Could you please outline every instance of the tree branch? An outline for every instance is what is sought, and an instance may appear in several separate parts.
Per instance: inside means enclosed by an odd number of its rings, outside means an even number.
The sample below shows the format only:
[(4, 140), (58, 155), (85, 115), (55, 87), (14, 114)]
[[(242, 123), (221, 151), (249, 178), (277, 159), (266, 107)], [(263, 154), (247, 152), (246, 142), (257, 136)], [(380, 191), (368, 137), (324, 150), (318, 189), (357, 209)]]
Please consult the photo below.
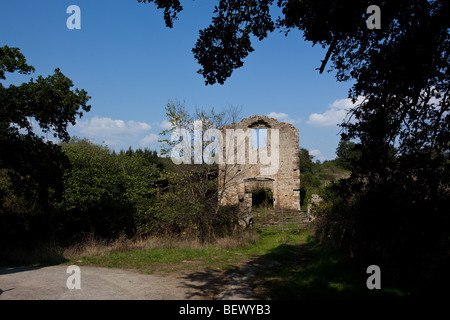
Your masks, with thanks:
[(322, 61), (322, 64), (320, 68), (316, 68), (316, 70), (319, 70), (319, 73), (322, 74), (327, 63), (330, 57), (336, 46), (336, 40), (333, 40), (329, 47), (324, 60), (320, 60)]

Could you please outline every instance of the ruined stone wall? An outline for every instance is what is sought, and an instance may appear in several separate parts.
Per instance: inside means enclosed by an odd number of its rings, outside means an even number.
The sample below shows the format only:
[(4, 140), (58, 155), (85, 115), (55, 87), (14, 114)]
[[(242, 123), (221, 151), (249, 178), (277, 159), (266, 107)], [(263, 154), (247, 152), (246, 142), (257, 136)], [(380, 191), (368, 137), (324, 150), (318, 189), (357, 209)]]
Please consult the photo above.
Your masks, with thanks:
[[(224, 155), (225, 159), (229, 159), (232, 150), (234, 154), (234, 163), (226, 162), (219, 166), (219, 199), (222, 205), (239, 204), (244, 208), (251, 208), (251, 191), (261, 187), (272, 190), (274, 201), (274, 207), (288, 209), (300, 210), (300, 186), (299, 155), (299, 132), (293, 125), (283, 122), (279, 122), (275, 119), (264, 116), (253, 116), (227, 126), (222, 129)], [(250, 129), (278, 129), (279, 149), (275, 149), (278, 154), (278, 170), (274, 170), (273, 162), (269, 165), (262, 164), (259, 157), (255, 165), (251, 160), (252, 147)], [(231, 148), (231, 136), (226, 133), (227, 129), (240, 130), (247, 133), (244, 143), (238, 143), (238, 139), (234, 139), (233, 148)], [(274, 149), (273, 143), (276, 136), (272, 130), (267, 130), (267, 145), (266, 149), (270, 159), (274, 160)], [(242, 153), (245, 149), (245, 164), (237, 164), (237, 154), (239, 149)]]

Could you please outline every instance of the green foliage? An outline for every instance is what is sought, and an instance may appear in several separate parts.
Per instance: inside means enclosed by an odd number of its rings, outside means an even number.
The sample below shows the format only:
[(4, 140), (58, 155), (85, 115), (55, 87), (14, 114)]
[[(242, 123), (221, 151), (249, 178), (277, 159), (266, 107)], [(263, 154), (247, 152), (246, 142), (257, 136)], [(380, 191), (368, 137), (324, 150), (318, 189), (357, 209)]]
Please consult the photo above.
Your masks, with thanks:
[[(384, 265), (384, 269), (390, 276), (395, 278), (417, 295), (429, 294), (438, 295), (443, 293), (441, 284), (450, 281), (447, 271), (450, 265), (449, 242), (449, 232), (444, 226), (449, 224), (448, 209), (448, 197), (446, 188), (429, 172), (427, 178), (420, 175), (407, 176), (398, 174), (389, 174), (389, 179), (380, 179), (373, 181), (353, 177), (328, 186), (323, 192), (324, 200), (316, 210), (319, 236), (323, 242), (343, 247), (349, 254), (364, 259), (369, 259)], [(436, 189), (431, 188), (436, 181)]]
[(109, 237), (115, 237), (122, 233), (129, 235), (141, 228), (142, 216), (146, 214), (148, 208), (155, 199), (156, 195), (156, 184), (160, 175), (155, 163), (155, 154), (149, 150), (142, 150), (122, 152), (118, 155), (112, 152), (106, 147), (93, 144), (87, 140), (74, 139), (67, 143), (62, 145), (64, 152), (69, 158), (73, 169), (67, 173), (65, 180), (65, 189), (62, 201), (56, 205), (60, 215), (65, 217), (62, 221), (66, 224), (60, 228), (64, 233), (87, 232), (95, 232), (98, 236)]
[[(218, 164), (185, 164), (175, 165), (169, 164), (163, 174), (166, 183), (159, 203), (160, 209), (152, 209), (152, 216), (161, 220), (162, 224), (151, 224), (158, 227), (168, 233), (196, 235), (202, 242), (210, 240), (218, 235), (230, 232), (237, 221), (236, 216), (237, 211), (229, 208), (221, 208), (219, 204)], [(213, 128), (220, 129), (226, 122), (226, 112), (217, 112), (213, 109), (208, 111), (196, 109), (192, 114), (186, 109), (185, 105), (177, 102), (169, 102), (166, 107), (166, 115), (171, 127), (160, 134), (165, 137), (163, 141), (162, 154), (169, 154), (176, 143), (167, 138), (177, 127), (185, 129), (190, 133), (191, 139), (194, 139), (193, 121), (198, 120), (202, 121), (202, 137), (206, 130)], [(194, 143), (190, 152), (192, 163), (194, 154)], [(207, 141), (203, 141), (202, 148), (206, 147)], [(230, 113), (237, 112), (231, 109)], [(235, 113), (229, 116), (234, 117)]]
[(324, 186), (328, 185), (330, 183), (349, 176), (349, 172), (338, 165), (338, 160), (327, 160), (322, 163), (320, 161), (312, 162), (313, 156), (309, 155), (309, 151), (301, 147), (299, 156), (300, 158), (300, 182), (301, 186), (300, 191), (300, 206), (305, 207), (313, 193), (321, 194)]
[(312, 159), (315, 158), (311, 155), (310, 155), (308, 150), (304, 148), (300, 148), (299, 159), (300, 157), (300, 169), (301, 173), (311, 173), (313, 168), (313, 163)]
[(301, 177), (301, 181), (303, 181), (303, 186), (305, 186), (306, 188), (313, 187), (311, 188), (316, 188), (320, 187), (321, 183), (321, 181), (318, 176), (314, 174), (311, 172), (307, 172)]
[(320, 185), (320, 181), (315, 180), (315, 177), (312, 172), (314, 164), (312, 160), (313, 156), (309, 155), (309, 151), (304, 148), (300, 148), (299, 156), (300, 162), (300, 206), (304, 206), (308, 198), (310, 188), (314, 186), (314, 187), (318, 187)]
[[(185, 129), (190, 133), (192, 139), (194, 139), (193, 123), (197, 120), (202, 122), (202, 137), (206, 130), (211, 129), (221, 129), (225, 123), (226, 112), (224, 111), (217, 113), (213, 108), (208, 111), (200, 109), (196, 109), (194, 113), (190, 114), (185, 105), (186, 104), (175, 101), (169, 101), (165, 106), (167, 120), (170, 124), (169, 128), (162, 131), (160, 135), (165, 138), (159, 141), (163, 143), (161, 150), (161, 155), (168, 155), (174, 145), (178, 144), (178, 141), (172, 141), (168, 135), (178, 128)], [(207, 142), (203, 140), (203, 149)], [(193, 150), (192, 155), (193, 157)]]
[(366, 286), (367, 275), (366, 271), (367, 265), (361, 261), (355, 261), (338, 250), (321, 245), (311, 237), (297, 241), (288, 241), (272, 247), (261, 257), (261, 261), (277, 259), (275, 260), (283, 263), (259, 273), (253, 281), (259, 290), (257, 298), (262, 299), (302, 300), (329, 299), (392, 299), (404, 297), (407, 293), (393, 282), (387, 280), (383, 273), (383, 284), (381, 290), (368, 290)]
[(6, 80), (5, 72), (13, 73), (13, 72), (17, 71), (21, 74), (28, 74), (35, 71), (34, 67), (27, 64), (24, 55), (20, 52), (18, 48), (11, 48), (7, 46), (0, 47), (0, 79)]
[(177, 19), (177, 18), (176, 14), (180, 12), (182, 9), (182, 7), (179, 0), (174, 0), (170, 1), (164, 0), (138, 0), (138, 2), (143, 3), (149, 3), (154, 2), (158, 9), (164, 9), (164, 21), (165, 19), (166, 26), (172, 28), (173, 26), (173, 20)]
[[(58, 146), (37, 135), (33, 130), (33, 125), (37, 124), (44, 133), (51, 133), (59, 139), (66, 141), (70, 138), (66, 126), (75, 123), (77, 116), (82, 116), (84, 111), (89, 111), (90, 107), (86, 103), (90, 98), (84, 90), (72, 89), (73, 85), (72, 81), (56, 69), (54, 74), (45, 78), (39, 76), (36, 81), (32, 79), (27, 83), (23, 83), (19, 86), (11, 85), (5, 88), (0, 82), (0, 158), (1, 168), (6, 169), (11, 178), (12, 185), (18, 193), (38, 197), (44, 204), (49, 196), (49, 189), (59, 192), (61, 188), (61, 177), (65, 168), (67, 168), (67, 162)], [(33, 67), (26, 64), (25, 58), (18, 49), (5, 46), (0, 48), (0, 79), (6, 79), (5, 72), (18, 72), (24, 74), (28, 74), (34, 71)]]
[(87, 140), (82, 140), (75, 139), (62, 146), (65, 153), (69, 158), (72, 165), (72, 169), (67, 175), (66, 179), (63, 206), (65, 210), (70, 210), (76, 208), (82, 211), (87, 210), (103, 198), (108, 199), (115, 200), (115, 196), (118, 194), (119, 178), (119, 171), (114, 159), (107, 148), (93, 144)]
[[(336, 244), (346, 247), (354, 254), (372, 256), (380, 261), (387, 261), (394, 272), (418, 286), (438, 284), (440, 277), (448, 281), (450, 237), (448, 229), (442, 226), (449, 226), (450, 173), (449, 96), (449, 2), (442, 0), (431, 1), (417, 0), (383, 1), (380, 5), (382, 12), (381, 30), (368, 30), (364, 15), (372, 1), (305, 0), (301, 1), (281, 0), (276, 3), (282, 12), (275, 25), (267, 11), (274, 1), (231, 1), (219, 0), (210, 26), (202, 30), (193, 52), (202, 67), (199, 71), (204, 77), (207, 84), (222, 83), (238, 68), (243, 65), (243, 59), (252, 51), (251, 34), (260, 40), (277, 27), (287, 32), (300, 29), (305, 40), (321, 45), (327, 52), (319, 69), (322, 74), (329, 60), (339, 82), (353, 80), (348, 96), (355, 102), (362, 96), (362, 102), (355, 106), (341, 125), (343, 141), (358, 141), (357, 149), (343, 142), (338, 165), (352, 170), (351, 179), (330, 187), (334, 197), (323, 204), (324, 225), (332, 227)], [(173, 16), (182, 9), (179, 0), (166, 5), (165, 9), (177, 9)], [(319, 178), (331, 178), (324, 169)], [(310, 176), (303, 181), (315, 183)]]
[[(72, 89), (74, 83), (55, 68), (55, 73), (45, 78), (40, 76), (18, 86), (10, 84), (7, 88), (0, 82), (0, 171), (2, 175), (0, 193), (0, 207), (1, 243), (37, 241), (45, 237), (49, 238), (53, 231), (52, 221), (55, 213), (52, 204), (60, 199), (64, 188), (63, 177), (66, 171), (70, 169), (70, 164), (60, 147), (36, 133), (36, 126), (45, 134), (51, 133), (55, 137), (64, 141), (70, 139), (66, 128), (70, 124), (75, 124), (76, 118), (83, 115), (83, 111), (89, 111), (90, 107), (87, 102), (90, 98), (84, 90)], [(34, 67), (27, 64), (24, 55), (16, 48), (4, 46), (0, 48), (0, 80), (6, 80), (6, 73), (16, 72), (27, 75), (35, 71)]]
[(345, 140), (341, 140), (336, 150), (336, 154), (337, 156), (336, 160), (336, 164), (340, 167), (347, 170), (352, 170), (361, 157), (361, 151), (359, 150), (357, 145), (353, 142)]

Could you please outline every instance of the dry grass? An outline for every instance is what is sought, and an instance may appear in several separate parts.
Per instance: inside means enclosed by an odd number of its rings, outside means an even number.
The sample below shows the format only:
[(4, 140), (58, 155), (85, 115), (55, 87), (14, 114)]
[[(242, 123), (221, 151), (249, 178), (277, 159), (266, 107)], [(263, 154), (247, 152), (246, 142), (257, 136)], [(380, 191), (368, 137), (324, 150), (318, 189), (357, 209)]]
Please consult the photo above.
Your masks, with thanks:
[(246, 232), (238, 235), (225, 237), (216, 239), (214, 245), (218, 247), (226, 250), (230, 250), (237, 249), (250, 245), (252, 245), (258, 242), (258, 234), (254, 232)]
[(101, 239), (92, 234), (86, 234), (79, 238), (77, 242), (67, 247), (63, 247), (53, 244), (43, 245), (39, 245), (33, 248), (18, 248), (3, 250), (0, 254), (0, 266), (36, 266), (57, 264), (80, 259), (84, 257), (107, 257), (110, 253), (115, 252), (137, 250), (160, 249), (168, 249), (172, 248), (185, 249), (204, 249), (214, 247), (219, 249), (228, 250), (239, 249), (257, 242), (258, 235), (250, 232), (246, 232), (225, 237), (218, 238), (211, 242), (205, 243), (201, 243), (198, 239), (192, 238), (162, 237), (151, 236), (147, 237), (137, 237), (133, 239), (128, 239), (124, 237), (120, 237), (112, 241)]
[(214, 246), (221, 249), (230, 250), (241, 248), (257, 242), (258, 235), (253, 233), (246, 232), (239, 234), (215, 239), (214, 241), (207, 243), (201, 243), (198, 239), (192, 238), (158, 237), (154, 236), (144, 237), (139, 237), (135, 239), (128, 239), (121, 237), (114, 241), (109, 242), (104, 240), (95, 238), (93, 235), (89, 235), (86, 239), (75, 245), (73, 245), (65, 249), (62, 254), (65, 259), (72, 260), (84, 257), (88, 257), (97, 256), (104, 257), (108, 255), (112, 252), (134, 250), (161, 249), (179, 248), (202, 249)]

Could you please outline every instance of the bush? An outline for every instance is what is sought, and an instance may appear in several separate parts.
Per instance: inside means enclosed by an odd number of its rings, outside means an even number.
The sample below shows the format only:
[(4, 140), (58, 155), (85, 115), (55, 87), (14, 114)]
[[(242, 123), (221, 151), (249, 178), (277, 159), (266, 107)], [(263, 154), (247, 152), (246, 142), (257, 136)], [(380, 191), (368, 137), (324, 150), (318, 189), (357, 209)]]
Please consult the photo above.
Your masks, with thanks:
[(448, 272), (450, 265), (450, 243), (449, 231), (445, 226), (449, 225), (446, 200), (436, 195), (434, 199), (423, 197), (424, 185), (418, 184), (414, 180), (407, 182), (404, 176), (393, 175), (390, 180), (380, 180), (376, 183), (369, 184), (365, 181), (351, 180), (342, 180), (325, 188), (323, 194), (324, 201), (316, 208), (317, 236), (322, 242), (344, 248), (348, 254), (362, 261), (381, 266), (387, 276), (385, 279), (399, 283), (418, 295), (427, 294), (442, 292), (444, 288), (443, 281), (449, 281)]

